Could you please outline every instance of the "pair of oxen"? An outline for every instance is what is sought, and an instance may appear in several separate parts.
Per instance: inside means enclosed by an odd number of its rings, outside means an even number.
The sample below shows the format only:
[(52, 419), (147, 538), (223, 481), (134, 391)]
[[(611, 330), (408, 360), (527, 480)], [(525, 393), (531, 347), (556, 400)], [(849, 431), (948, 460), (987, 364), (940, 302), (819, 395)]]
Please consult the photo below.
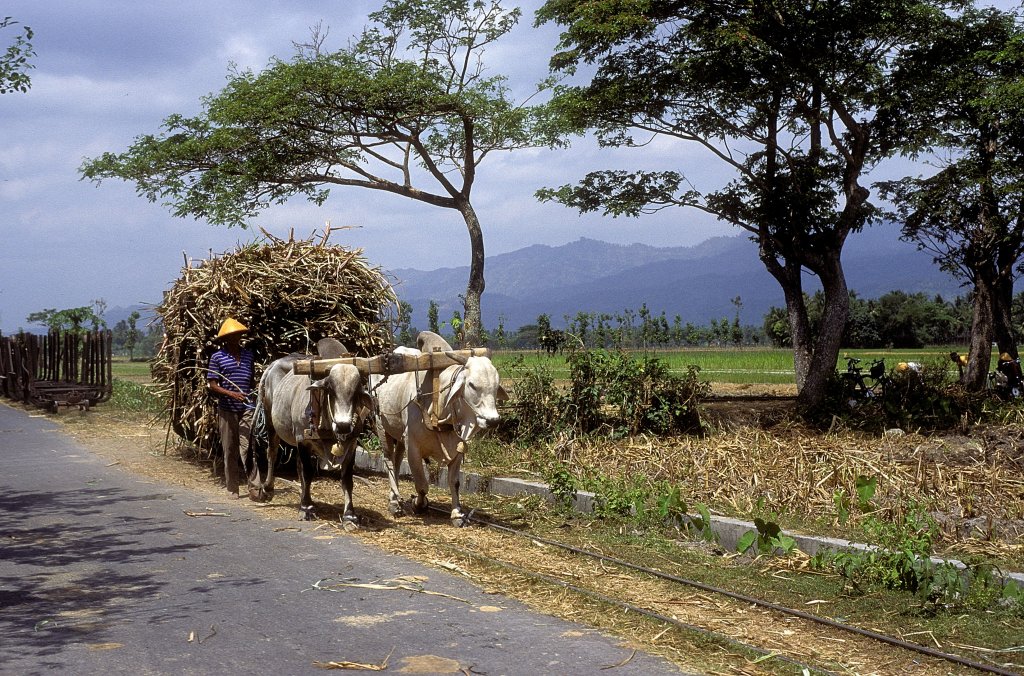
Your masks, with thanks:
[[(316, 518), (310, 488), (318, 464), (340, 467), (344, 502), (341, 521), (348, 530), (359, 526), (353, 503), (353, 473), (358, 437), (370, 415), (383, 448), (390, 487), (389, 510), (396, 517), (404, 512), (398, 482), (403, 456), (407, 455), (417, 494), (412, 503), (417, 514), (427, 510), (428, 480), (424, 460), (446, 464), (452, 501), (451, 522), (460, 527), (468, 521), (460, 506), (460, 468), (467, 444), (479, 431), (495, 425), (499, 419), (497, 403), (506, 397), (497, 371), (487, 356), (460, 356), (440, 335), (424, 331), (418, 336), (417, 349), (399, 347), (395, 353), (410, 355), (443, 351), (460, 363), (445, 368), (436, 378), (427, 370), (371, 376), (365, 380), (353, 364), (334, 364), (320, 380), (294, 373), (295, 363), (310, 357), (294, 354), (274, 361), (263, 373), (259, 386), (257, 417), (265, 421), (268, 441), (266, 448), (254, 443), (258, 470), (250, 473), (250, 498), (267, 501), (273, 497), (276, 459), (280, 441), (297, 448), (297, 468), (301, 486), (300, 519)], [(334, 356), (345, 348), (330, 338), (318, 345), (319, 357)]]

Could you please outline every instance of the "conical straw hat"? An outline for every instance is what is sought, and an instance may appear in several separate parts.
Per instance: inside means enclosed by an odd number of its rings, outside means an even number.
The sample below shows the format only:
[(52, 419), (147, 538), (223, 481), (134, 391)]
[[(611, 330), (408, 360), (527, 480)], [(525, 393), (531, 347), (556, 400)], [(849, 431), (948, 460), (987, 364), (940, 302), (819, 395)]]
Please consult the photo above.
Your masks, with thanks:
[(217, 340), (231, 334), (246, 332), (249, 331), (247, 327), (236, 320), (230, 317), (223, 321), (217, 336)]

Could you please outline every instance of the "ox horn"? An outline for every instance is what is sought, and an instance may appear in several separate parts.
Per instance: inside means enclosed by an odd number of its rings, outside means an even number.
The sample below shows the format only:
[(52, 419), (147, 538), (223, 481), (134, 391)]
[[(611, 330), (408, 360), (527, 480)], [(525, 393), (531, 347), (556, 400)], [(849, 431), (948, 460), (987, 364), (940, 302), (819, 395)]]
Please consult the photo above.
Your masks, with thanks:
[(464, 355), (454, 351), (445, 351), (444, 354), (456, 362), (463, 365), (467, 365), (468, 358)]

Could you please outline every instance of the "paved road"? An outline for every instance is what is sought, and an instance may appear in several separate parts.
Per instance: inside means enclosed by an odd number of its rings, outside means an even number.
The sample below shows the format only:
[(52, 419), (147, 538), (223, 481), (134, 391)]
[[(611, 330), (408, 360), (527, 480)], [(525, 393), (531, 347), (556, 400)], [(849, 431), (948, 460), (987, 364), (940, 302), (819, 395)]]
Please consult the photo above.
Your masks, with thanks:
[[(484, 593), (462, 579), (371, 548), (351, 536), (323, 539), (322, 532), (274, 530), (298, 524), (259, 518), (225, 500), (145, 480), (117, 469), (60, 433), (55, 423), (0, 404), (0, 625), (0, 673), (24, 675), (48, 673), (103, 674), (217, 674), (235, 672), (287, 675), (325, 673), (314, 662), (382, 663), (388, 655), (388, 673), (553, 674), (650, 674), (679, 673), (670, 662), (625, 648), (617, 640), (590, 629), (529, 611), (516, 601)], [(335, 586), (334, 591), (314, 589), (319, 586), (377, 583), (416, 576), (423, 590), (440, 594)], [(193, 517), (186, 514), (210, 509), (230, 516)]]

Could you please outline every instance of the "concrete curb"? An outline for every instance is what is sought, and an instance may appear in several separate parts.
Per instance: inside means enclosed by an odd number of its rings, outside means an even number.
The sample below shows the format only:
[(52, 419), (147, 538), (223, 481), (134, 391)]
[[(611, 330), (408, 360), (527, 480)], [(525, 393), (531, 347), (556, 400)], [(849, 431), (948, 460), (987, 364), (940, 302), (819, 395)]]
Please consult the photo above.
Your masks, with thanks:
[[(460, 471), (460, 483), (462, 492), (490, 494), (509, 497), (524, 496), (539, 496), (551, 503), (557, 501), (546, 483), (508, 477), (487, 477), (476, 473)], [(865, 552), (875, 550), (873, 546), (842, 539), (787, 532), (796, 542), (799, 549), (810, 556), (827, 551)], [(735, 551), (739, 541), (746, 533), (757, 530), (752, 522), (711, 514), (710, 527), (721, 547), (728, 551)], [(356, 457), (356, 468), (384, 475), (386, 471), (382, 453), (370, 453), (358, 447)], [(596, 496), (592, 492), (577, 491), (573, 500), (573, 510), (584, 513), (594, 512)], [(447, 468), (441, 467), (435, 472), (429, 472), (430, 484), (446, 489), (448, 485)], [(1005, 581), (1014, 581), (1024, 589), (1024, 572), (1006, 572), (1001, 574)], [(932, 557), (932, 561), (938, 564), (948, 562), (961, 569), (966, 569), (967, 565), (958, 560)], [(404, 459), (398, 475), (405, 477), (411, 476), (408, 462)]]

